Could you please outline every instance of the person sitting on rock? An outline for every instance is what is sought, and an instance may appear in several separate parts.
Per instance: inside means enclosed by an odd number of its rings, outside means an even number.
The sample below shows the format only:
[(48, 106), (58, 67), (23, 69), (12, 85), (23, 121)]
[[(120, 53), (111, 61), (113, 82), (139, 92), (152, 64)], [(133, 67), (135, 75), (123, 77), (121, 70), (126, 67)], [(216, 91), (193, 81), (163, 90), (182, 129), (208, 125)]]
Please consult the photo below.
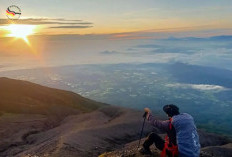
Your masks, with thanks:
[(140, 151), (140, 153), (145, 154), (152, 154), (150, 150), (150, 146), (154, 143), (157, 148), (161, 151), (161, 157), (199, 157), (200, 153), (200, 149), (199, 138), (194, 121), (192, 116), (186, 113), (179, 113), (179, 108), (175, 105), (171, 104), (163, 106), (163, 110), (167, 115), (170, 119), (165, 121), (157, 120), (151, 115), (151, 112), (149, 108), (144, 109), (147, 114), (146, 113), (146, 118), (151, 125), (167, 133), (167, 134), (164, 141), (160, 136), (153, 132), (149, 134), (148, 138), (147, 138), (143, 144), (143, 148)]

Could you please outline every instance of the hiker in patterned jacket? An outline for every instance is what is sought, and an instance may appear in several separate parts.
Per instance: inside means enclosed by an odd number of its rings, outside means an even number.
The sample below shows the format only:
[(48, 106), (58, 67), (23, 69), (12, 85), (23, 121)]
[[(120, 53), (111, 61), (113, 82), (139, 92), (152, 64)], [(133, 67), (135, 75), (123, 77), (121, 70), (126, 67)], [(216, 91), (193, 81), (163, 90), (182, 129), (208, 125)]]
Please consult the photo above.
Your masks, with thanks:
[(151, 112), (149, 108), (144, 109), (147, 114), (146, 118), (151, 125), (167, 133), (167, 134), (164, 141), (160, 136), (153, 132), (151, 133), (145, 141), (143, 145), (143, 147), (140, 151), (140, 153), (145, 154), (152, 154), (150, 150), (150, 146), (154, 143), (157, 148), (162, 151), (161, 153), (161, 157), (199, 157), (200, 153), (200, 149), (199, 138), (194, 121), (192, 116), (186, 113), (179, 113), (179, 108), (176, 106), (172, 104), (168, 105), (163, 106), (164, 113), (165, 112), (169, 118), (169, 120), (164, 121), (156, 120), (151, 114)]

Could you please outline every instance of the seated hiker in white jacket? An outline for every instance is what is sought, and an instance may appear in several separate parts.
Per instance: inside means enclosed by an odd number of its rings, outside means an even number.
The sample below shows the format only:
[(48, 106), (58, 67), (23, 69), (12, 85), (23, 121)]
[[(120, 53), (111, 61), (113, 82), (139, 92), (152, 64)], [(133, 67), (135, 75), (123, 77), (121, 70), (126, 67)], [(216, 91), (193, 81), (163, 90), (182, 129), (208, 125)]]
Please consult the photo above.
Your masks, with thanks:
[(179, 113), (179, 108), (176, 106), (172, 104), (168, 105), (165, 105), (163, 108), (164, 112), (168, 115), (169, 119), (165, 121), (157, 120), (151, 115), (151, 112), (149, 108), (144, 109), (147, 114), (147, 119), (150, 124), (155, 127), (167, 133), (167, 135), (164, 140), (158, 135), (154, 132), (150, 133), (150, 134), (146, 140), (143, 145), (143, 147), (140, 151), (140, 153), (145, 154), (151, 154), (150, 148), (149, 147), (154, 143), (157, 148), (162, 151), (161, 156), (162, 157), (168, 156), (169, 157), (199, 157), (200, 153), (200, 149), (199, 138), (192, 116), (186, 113)]

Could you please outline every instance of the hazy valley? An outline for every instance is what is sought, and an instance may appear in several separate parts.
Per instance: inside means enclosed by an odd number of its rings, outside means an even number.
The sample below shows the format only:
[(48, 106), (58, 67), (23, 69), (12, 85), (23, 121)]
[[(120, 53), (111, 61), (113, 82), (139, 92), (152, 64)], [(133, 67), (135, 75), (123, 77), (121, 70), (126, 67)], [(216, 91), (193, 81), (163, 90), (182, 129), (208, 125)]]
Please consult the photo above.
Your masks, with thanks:
[(23, 80), (26, 80), (45, 85), (50, 87), (69, 90), (91, 99), (102, 102), (141, 110), (145, 107), (150, 107), (154, 113), (163, 117), (162, 106), (169, 103), (174, 103), (180, 106), (182, 112), (190, 112), (194, 117), (198, 126), (211, 132), (215, 132), (221, 134), (230, 135), (232, 123), (230, 120), (232, 102), (231, 97), (232, 92), (231, 87), (232, 81), (232, 72), (229, 70), (185, 64), (181, 63), (167, 64), (158, 64), (152, 63), (150, 64), (127, 64), (105, 65), (83, 65), (43, 68), (5, 72), (1, 72), (0, 75)]

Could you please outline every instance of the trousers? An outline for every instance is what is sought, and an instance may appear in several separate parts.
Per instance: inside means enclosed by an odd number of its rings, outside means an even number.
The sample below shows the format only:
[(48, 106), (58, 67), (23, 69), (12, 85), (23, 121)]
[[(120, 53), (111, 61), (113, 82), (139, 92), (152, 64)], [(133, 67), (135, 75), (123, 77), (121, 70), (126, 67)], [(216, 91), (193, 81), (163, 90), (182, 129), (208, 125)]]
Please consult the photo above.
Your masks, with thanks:
[[(155, 144), (156, 148), (160, 150), (161, 151), (164, 149), (165, 141), (157, 134), (153, 132), (149, 134), (149, 135), (143, 144), (143, 146), (145, 149), (149, 149), (152, 144)], [(168, 157), (172, 157), (172, 156), (171, 152), (167, 151), (167, 153)]]

